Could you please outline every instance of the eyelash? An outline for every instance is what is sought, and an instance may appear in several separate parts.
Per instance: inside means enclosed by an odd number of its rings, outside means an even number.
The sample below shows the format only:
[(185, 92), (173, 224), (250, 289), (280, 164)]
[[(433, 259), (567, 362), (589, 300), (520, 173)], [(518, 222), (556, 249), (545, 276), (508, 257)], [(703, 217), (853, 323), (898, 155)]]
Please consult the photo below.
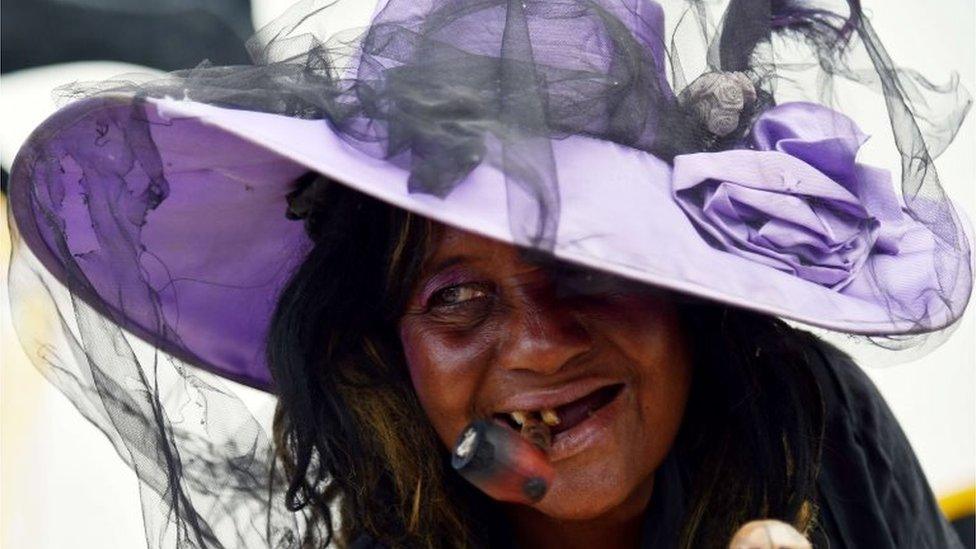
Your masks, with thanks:
[[(468, 282), (464, 283), (451, 285), (440, 289), (434, 292), (429, 299), (427, 304), (429, 309), (440, 308), (450, 308), (462, 306), (471, 302), (481, 300), (488, 297), (489, 289), (487, 284)], [(451, 291), (459, 291), (465, 289), (474, 289), (482, 294), (455, 302), (445, 302), (444, 298), (445, 294)]]

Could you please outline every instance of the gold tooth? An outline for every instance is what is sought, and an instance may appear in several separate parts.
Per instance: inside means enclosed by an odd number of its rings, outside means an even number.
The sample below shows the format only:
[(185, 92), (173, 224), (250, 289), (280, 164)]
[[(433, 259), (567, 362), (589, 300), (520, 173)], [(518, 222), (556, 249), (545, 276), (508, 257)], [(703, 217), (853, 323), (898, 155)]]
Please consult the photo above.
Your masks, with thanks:
[(543, 409), (541, 412), (541, 416), (542, 420), (546, 425), (550, 426), (554, 426), (560, 424), (560, 420), (557, 413), (552, 409)]
[(509, 413), (513, 420), (520, 426), (524, 425), (527, 420), (527, 413), (523, 411), (514, 411)]

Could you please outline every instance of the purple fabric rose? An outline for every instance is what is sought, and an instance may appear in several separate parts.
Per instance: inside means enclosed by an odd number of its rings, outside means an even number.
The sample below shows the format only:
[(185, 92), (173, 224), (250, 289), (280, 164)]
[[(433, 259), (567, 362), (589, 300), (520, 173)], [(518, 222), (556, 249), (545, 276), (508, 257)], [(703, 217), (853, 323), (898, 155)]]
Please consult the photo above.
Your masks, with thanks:
[(764, 113), (751, 128), (752, 149), (684, 155), (674, 159), (673, 195), (692, 221), (714, 246), (834, 289), (841, 290), (855, 278), (871, 253), (898, 253), (898, 240), (908, 227), (888, 171), (857, 164), (856, 153), (867, 138), (850, 118), (823, 106), (800, 102), (780, 105)]

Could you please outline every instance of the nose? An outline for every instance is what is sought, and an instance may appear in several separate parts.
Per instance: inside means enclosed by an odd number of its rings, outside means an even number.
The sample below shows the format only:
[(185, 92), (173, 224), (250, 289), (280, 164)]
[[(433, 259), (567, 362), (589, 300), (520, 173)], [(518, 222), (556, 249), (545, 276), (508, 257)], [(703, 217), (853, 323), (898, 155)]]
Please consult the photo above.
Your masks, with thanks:
[(563, 302), (550, 296), (525, 296), (511, 307), (499, 345), (497, 359), (498, 365), (504, 369), (529, 371), (544, 375), (555, 373), (574, 358), (587, 352), (592, 346), (592, 338), (579, 311)]

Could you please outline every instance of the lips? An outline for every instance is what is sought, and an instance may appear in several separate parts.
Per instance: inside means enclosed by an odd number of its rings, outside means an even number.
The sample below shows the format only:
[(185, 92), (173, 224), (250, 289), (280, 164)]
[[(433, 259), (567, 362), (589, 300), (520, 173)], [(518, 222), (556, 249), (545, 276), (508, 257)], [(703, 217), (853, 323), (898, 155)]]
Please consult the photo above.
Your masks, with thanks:
[[(565, 395), (557, 395), (553, 397), (531, 398), (525, 400), (526, 405), (535, 400), (541, 405), (535, 408), (528, 406), (515, 408), (510, 411), (494, 414), (495, 418), (516, 430), (520, 429), (526, 422), (535, 421), (540, 421), (549, 426), (553, 436), (573, 428), (578, 425), (615, 399), (624, 387), (622, 383), (605, 385), (589, 390), (577, 398), (573, 393), (580, 394), (580, 389), (567, 391)], [(556, 403), (561, 399), (563, 403)]]

